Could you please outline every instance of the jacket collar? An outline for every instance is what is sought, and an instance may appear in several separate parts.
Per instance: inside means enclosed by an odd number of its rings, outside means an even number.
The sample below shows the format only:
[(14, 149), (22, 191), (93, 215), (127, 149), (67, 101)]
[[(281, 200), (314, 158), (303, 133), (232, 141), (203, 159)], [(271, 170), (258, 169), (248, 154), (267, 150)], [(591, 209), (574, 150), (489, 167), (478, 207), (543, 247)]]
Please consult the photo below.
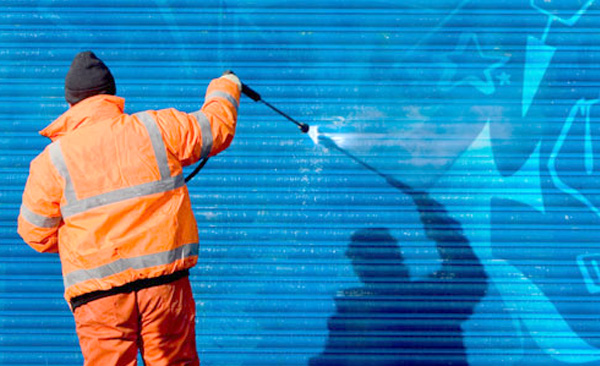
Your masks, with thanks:
[(113, 118), (123, 113), (124, 107), (124, 99), (117, 96), (102, 94), (91, 97), (85, 99), (73, 106), (53, 122), (41, 131), (39, 133), (43, 136), (47, 137), (54, 141), (76, 129), (99, 120)]

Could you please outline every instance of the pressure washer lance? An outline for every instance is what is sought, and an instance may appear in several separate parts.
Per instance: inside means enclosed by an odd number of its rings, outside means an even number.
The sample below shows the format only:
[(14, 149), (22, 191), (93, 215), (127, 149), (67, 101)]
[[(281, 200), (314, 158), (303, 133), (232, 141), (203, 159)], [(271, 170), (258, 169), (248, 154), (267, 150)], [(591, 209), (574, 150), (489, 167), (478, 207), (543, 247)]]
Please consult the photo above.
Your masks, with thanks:
[[(258, 93), (245, 84), (242, 83), (242, 93), (251, 99), (256, 102), (260, 102), (287, 119), (298, 126), (302, 133), (308, 133), (310, 128), (308, 124), (302, 123), (297, 121), (274, 106), (267, 102), (262, 99), (259, 93)], [(186, 176), (185, 181), (186, 183), (196, 176), (199, 171), (204, 167), (208, 160), (208, 158), (204, 158), (188, 176)]]
[(277, 108), (261, 98), (260, 94), (255, 91), (245, 84), (242, 83), (242, 93), (248, 97), (256, 102), (260, 102), (284, 117), (290, 121), (298, 126), (302, 133), (307, 133), (309, 130), (309, 125), (304, 123), (299, 122), (294, 119)]

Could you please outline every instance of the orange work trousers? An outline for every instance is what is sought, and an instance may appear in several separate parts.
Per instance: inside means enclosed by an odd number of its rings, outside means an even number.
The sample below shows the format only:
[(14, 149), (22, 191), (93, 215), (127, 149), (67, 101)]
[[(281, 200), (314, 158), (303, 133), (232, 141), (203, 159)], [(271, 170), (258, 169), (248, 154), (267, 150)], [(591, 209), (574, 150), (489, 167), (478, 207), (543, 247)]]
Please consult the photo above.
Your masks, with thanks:
[(188, 276), (173, 282), (127, 293), (113, 295), (92, 301), (76, 308), (74, 314), (76, 329), (86, 366), (122, 366), (137, 365), (138, 348), (146, 366), (199, 365), (195, 339), (195, 305)]

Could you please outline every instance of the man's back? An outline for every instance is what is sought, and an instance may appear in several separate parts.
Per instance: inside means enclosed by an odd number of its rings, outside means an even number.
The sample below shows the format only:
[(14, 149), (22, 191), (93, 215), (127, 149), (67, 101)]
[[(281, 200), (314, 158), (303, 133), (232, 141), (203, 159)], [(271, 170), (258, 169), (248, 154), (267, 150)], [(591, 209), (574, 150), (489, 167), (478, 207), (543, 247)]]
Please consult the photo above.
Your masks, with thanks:
[[(104, 94), (89, 96), (79, 101), (40, 133), (53, 141), (31, 164), (30, 175), (25, 189), (18, 231), (30, 245), (40, 251), (60, 252), (66, 298), (73, 305), (78, 306), (80, 297), (121, 287), (137, 281), (161, 277), (191, 268), (197, 262), (198, 242), (197, 228), (181, 167), (216, 154), (227, 148), (233, 137), (240, 94), (240, 86), (223, 77), (210, 82), (203, 108), (190, 114), (171, 109), (141, 112), (133, 115), (124, 115), (124, 100), (116, 96)], [(85, 64), (98, 65), (99, 61), (88, 54), (82, 54)]]

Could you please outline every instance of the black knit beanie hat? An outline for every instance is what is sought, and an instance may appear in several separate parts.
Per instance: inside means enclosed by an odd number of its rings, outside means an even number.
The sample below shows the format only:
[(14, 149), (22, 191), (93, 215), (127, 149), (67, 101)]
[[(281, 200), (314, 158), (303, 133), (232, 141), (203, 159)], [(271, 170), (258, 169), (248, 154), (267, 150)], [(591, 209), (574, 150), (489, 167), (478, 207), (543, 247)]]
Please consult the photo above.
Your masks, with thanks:
[(68, 103), (73, 105), (86, 98), (100, 94), (107, 94), (116, 95), (116, 87), (114, 79), (108, 67), (91, 51), (80, 52), (76, 55), (66, 76), (65, 81), (65, 97)]

